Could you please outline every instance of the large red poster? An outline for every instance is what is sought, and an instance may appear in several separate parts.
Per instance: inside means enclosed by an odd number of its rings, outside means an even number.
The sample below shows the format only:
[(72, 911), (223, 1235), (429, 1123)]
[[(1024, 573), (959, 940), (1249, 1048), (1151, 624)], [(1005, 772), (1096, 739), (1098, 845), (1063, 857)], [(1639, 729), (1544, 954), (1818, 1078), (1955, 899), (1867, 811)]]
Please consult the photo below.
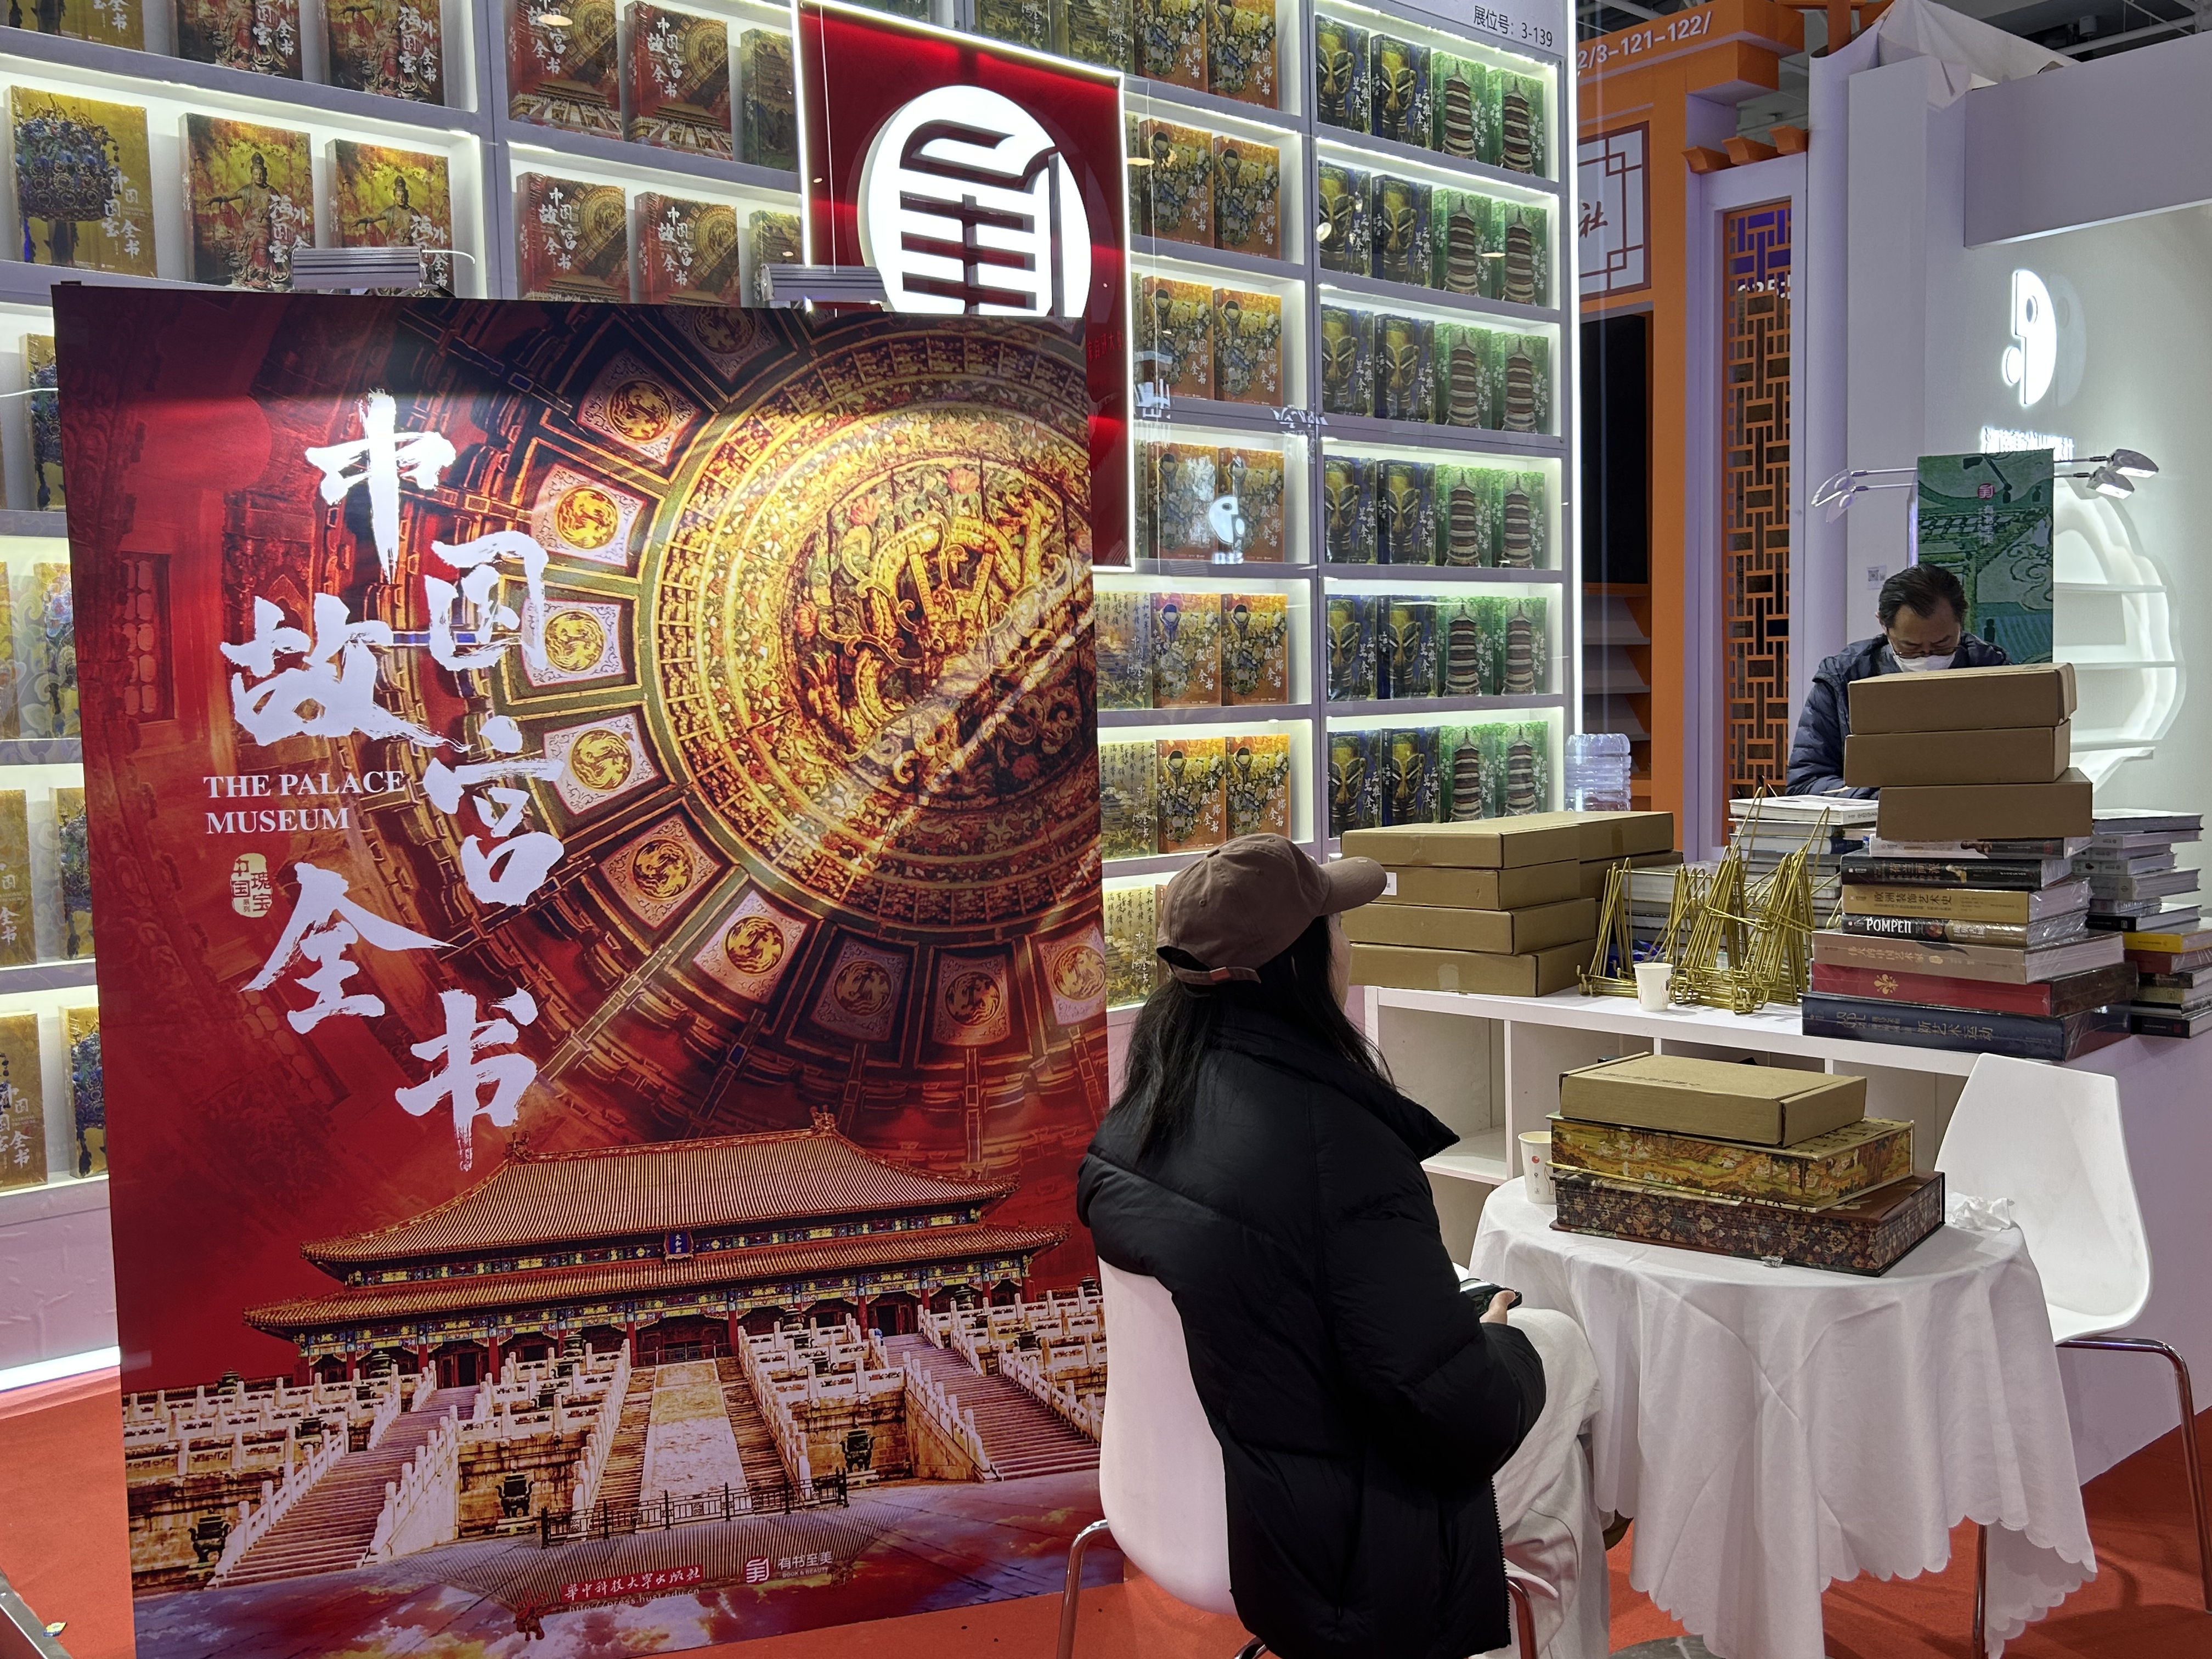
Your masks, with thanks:
[(1104, 1101), (1084, 362), (1065, 333), (1026, 323), (882, 317), (811, 325), (792, 313), (63, 289), (58, 293), (141, 1655), (475, 1652), (543, 1634), (555, 1653), (663, 1650), (1036, 1589), (1095, 1500), (1095, 1406), (1105, 1364), (1072, 1174)]

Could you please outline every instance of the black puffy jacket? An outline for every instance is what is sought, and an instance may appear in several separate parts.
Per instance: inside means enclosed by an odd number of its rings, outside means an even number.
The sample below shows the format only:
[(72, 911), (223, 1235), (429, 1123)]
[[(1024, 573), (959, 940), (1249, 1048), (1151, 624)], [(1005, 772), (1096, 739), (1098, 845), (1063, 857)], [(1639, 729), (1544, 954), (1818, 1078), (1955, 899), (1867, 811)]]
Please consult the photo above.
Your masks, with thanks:
[[(1849, 685), (1858, 679), (1900, 672), (1888, 650), (1886, 635), (1854, 642), (1821, 662), (1817, 669), (1796, 726), (1788, 768), (1786, 793), (1833, 793), (1870, 799), (1880, 793), (1872, 787), (1847, 787), (1842, 777), (1844, 741), (1849, 732)], [(1952, 667), (1972, 668), (2006, 665), (2011, 659), (2002, 649), (1969, 633), (1962, 633)]]
[(1480, 1307), (1460, 1292), (1420, 1162), (1456, 1139), (1433, 1115), (1271, 1016), (1233, 1005), (1204, 1067), (1192, 1127), (1140, 1160), (1137, 1112), (1126, 1106), (1107, 1116), (1079, 1175), (1078, 1207), (1103, 1260), (1123, 1270), (1158, 1279), (1172, 1294), (1182, 1321), (1197, 1391), (1224, 1455), (1232, 1587), (1240, 1619), (1284, 1659), (1464, 1659), (1508, 1641), (1503, 1557), (1491, 1477), (1534, 1424), (1545, 1398), (1540, 1360), (1522, 1332), (1479, 1322)]

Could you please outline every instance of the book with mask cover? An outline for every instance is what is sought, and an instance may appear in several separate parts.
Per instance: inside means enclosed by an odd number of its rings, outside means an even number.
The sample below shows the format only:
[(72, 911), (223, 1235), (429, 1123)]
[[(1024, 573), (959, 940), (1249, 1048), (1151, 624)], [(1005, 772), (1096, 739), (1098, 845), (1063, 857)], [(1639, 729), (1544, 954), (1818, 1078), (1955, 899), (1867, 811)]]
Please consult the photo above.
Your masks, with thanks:
[(1376, 517), (1379, 562), (1394, 565), (1420, 565), (1434, 563), (1437, 538), (1435, 518), (1435, 477), (1439, 469), (1431, 463), (1388, 460), (1377, 463)]
[(1152, 611), (1151, 635), (1153, 661), (1152, 690), (1154, 708), (1220, 707), (1222, 701), (1221, 596), (1210, 591), (1188, 592), (1155, 592), (1149, 595)]
[(1432, 277), (1431, 217), (1432, 190), (1426, 183), (1378, 174), (1373, 180), (1369, 219), (1373, 244), (1370, 258), (1370, 273), (1381, 279), (1416, 286), (1430, 286)]
[(1279, 257), (1281, 244), (1279, 212), (1280, 155), (1277, 148), (1244, 139), (1214, 136), (1212, 140), (1214, 240), (1217, 246), (1270, 258)]
[(1339, 306), (1321, 307), (1322, 396), (1323, 412), (1365, 416), (1375, 411), (1375, 382), (1374, 364), (1376, 335), (1375, 313)]
[(1328, 795), (1330, 835), (1340, 837), (1350, 830), (1380, 827), (1380, 769), (1376, 761), (1379, 732), (1366, 730), (1332, 731), (1328, 734)]
[(1370, 275), (1372, 252), (1370, 210), (1375, 176), (1364, 170), (1324, 160), (1318, 166), (1316, 173), (1319, 210), (1316, 232), (1319, 261), (1322, 269), (1355, 275)]
[(1376, 755), (1382, 771), (1377, 787), (1379, 823), (1385, 827), (1437, 822), (1440, 781), (1440, 733), (1437, 727), (1397, 727), (1376, 732)]
[(1322, 501), (1325, 560), (1336, 563), (1371, 564), (1377, 562), (1378, 545), (1375, 480), (1378, 463), (1332, 453), (1325, 455), (1322, 478)]
[(1437, 695), (1437, 633), (1438, 601), (1425, 596), (1400, 594), (1376, 599), (1378, 696), (1393, 701), (1429, 700)]
[(1366, 595), (1331, 592), (1326, 599), (1327, 701), (1374, 701), (1377, 696), (1376, 611), (1380, 602)]
[(1427, 319), (1387, 315), (1376, 319), (1374, 374), (1374, 413), (1389, 419), (1427, 423), (1434, 419), (1434, 337), (1437, 325)]
[(1319, 121), (1347, 131), (1365, 132), (1370, 129), (1370, 32), (1326, 15), (1316, 17), (1313, 34), (1316, 116)]
[(1374, 136), (1425, 149), (1431, 143), (1430, 49), (1425, 46), (1376, 33), (1370, 39), (1370, 130)]

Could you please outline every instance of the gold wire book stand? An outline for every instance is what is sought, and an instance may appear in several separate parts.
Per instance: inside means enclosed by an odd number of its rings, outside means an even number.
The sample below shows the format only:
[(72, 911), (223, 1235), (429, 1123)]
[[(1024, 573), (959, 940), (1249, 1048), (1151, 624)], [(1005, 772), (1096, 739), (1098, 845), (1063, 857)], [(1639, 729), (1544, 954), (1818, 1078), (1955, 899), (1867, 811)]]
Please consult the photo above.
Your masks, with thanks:
[[(1710, 871), (1686, 864), (1677, 869), (1667, 919), (1649, 961), (1671, 964), (1670, 998), (1676, 1004), (1718, 1006), (1745, 1015), (1770, 1002), (1796, 1002), (1809, 985), (1811, 936), (1816, 926), (1813, 870), (1814, 850), (1829, 840), (1829, 817), (1824, 811), (1803, 843), (1784, 856), (1772, 873), (1753, 883), (1746, 872), (1746, 848), (1759, 830), (1760, 793), (1735, 833), (1721, 861)], [(1626, 860), (1608, 869), (1599, 918), (1598, 948), (1591, 967), (1579, 976), (1584, 995), (1635, 995), (1633, 931), (1629, 907), (1631, 865)]]

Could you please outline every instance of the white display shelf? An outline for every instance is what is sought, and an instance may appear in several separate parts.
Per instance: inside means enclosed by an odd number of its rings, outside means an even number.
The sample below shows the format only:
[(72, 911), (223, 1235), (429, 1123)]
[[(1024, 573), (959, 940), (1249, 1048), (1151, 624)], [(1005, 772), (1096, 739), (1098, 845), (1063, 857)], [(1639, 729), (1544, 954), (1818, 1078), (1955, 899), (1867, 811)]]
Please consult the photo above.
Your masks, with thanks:
[(798, 173), (617, 138), (574, 132), (521, 122), (502, 121), (511, 173), (550, 171), (566, 164), (581, 164), (585, 168), (638, 187), (663, 190), (679, 183), (711, 185), (726, 192), (787, 198), (778, 204), (796, 210), (799, 185)]
[(1303, 410), (1262, 404), (1178, 397), (1171, 397), (1146, 409), (1134, 423), (1138, 441), (1182, 441), (1176, 433), (1146, 428), (1194, 428), (1231, 433), (1250, 433), (1276, 437), (1298, 436), (1297, 424), (1306, 419)]
[(1549, 709), (1565, 706), (1564, 693), (1538, 693), (1521, 695), (1411, 699), (1342, 700), (1328, 702), (1324, 706), (1330, 726), (1354, 729), (1364, 724), (1388, 723), (1391, 724), (1423, 723), (1422, 717)]
[(1457, 189), (1474, 191), (1510, 200), (1544, 205), (1556, 211), (1565, 191), (1559, 182), (1536, 175), (1518, 173), (1393, 140), (1317, 124), (1314, 131), (1321, 160)]
[(1474, 586), (1508, 587), (1557, 586), (1565, 583), (1565, 571), (1551, 568), (1347, 563), (1324, 563), (1322, 571), (1329, 590), (1358, 592), (1402, 591), (1409, 587)]
[(1204, 855), (1208, 849), (1200, 849), (1185, 853), (1105, 860), (1101, 862), (1104, 877), (1110, 880), (1115, 878), (1171, 875)]
[[(1308, 125), (1301, 114), (1133, 75), (1123, 77), (1123, 98), (1131, 112), (1158, 118), (1184, 120), (1186, 124), (1216, 130), (1223, 121), (1242, 125), (1291, 149), (1307, 134)], [(1304, 80), (1294, 82), (1281, 73), (1281, 58), (1291, 55), (1280, 51), (1281, 39), (1279, 32), (1279, 88), (1283, 91), (1304, 90)], [(1291, 11), (1291, 25), (1297, 27), (1296, 8)]]
[(74, 282), (86, 284), (158, 288), (197, 288), (204, 286), (182, 280), (47, 265), (9, 259), (0, 261), (0, 301), (51, 307), (52, 288), (58, 283)]
[[(20, 993), (96, 988), (95, 963), (88, 958), (0, 967), (0, 998)], [(0, 767), (9, 763), (3, 758), (0, 758)]]
[(55, 1176), (43, 1184), (0, 1190), (0, 1226), (9, 1226), (91, 1212), (106, 1212), (109, 1206), (109, 1180), (104, 1172), (87, 1177)]
[(1317, 279), (1322, 303), (1340, 303), (1367, 311), (1385, 305), (1403, 315), (1410, 307), (1415, 314), (1460, 313), (1452, 319), (1512, 325), (1518, 332), (1539, 325), (1554, 331), (1562, 319), (1560, 312), (1553, 307), (1523, 305), (1461, 294), (1426, 285), (1402, 283), (1384, 279), (1323, 269)]
[[(1387, 447), (1394, 453), (1409, 449), (1540, 456), (1565, 456), (1568, 447), (1566, 441), (1557, 436), (1391, 420), (1377, 417), (1332, 414), (1323, 416), (1322, 440), (1341, 439), (1348, 442)], [(1559, 404), (1559, 366), (1555, 361), (1553, 388), (1555, 411)]]
[(1261, 725), (1309, 722), (1312, 718), (1311, 706), (1304, 703), (1133, 709), (1100, 709), (1097, 719), (1103, 730), (1115, 731), (1203, 726), (1220, 728), (1224, 732), (1245, 730)]
[[(1142, 272), (1188, 281), (1216, 276), (1224, 272), (1265, 281), (1285, 288), (1306, 283), (1310, 272), (1304, 261), (1271, 258), (1172, 239), (1132, 235), (1129, 240), (1130, 253)], [(1153, 271), (1152, 266), (1170, 267)]]
[(1305, 586), (1314, 568), (1310, 563), (1267, 561), (1219, 562), (1191, 560), (1139, 559), (1125, 566), (1093, 566), (1094, 582), (1102, 578), (1169, 578), (1189, 580), (1220, 581), (1226, 586), (1244, 587), (1255, 582)]
[(1497, 1186), (1510, 1177), (1508, 1172), (1509, 1159), (1505, 1130), (1501, 1127), (1468, 1132), (1451, 1150), (1424, 1161), (1423, 1169), (1432, 1175)]
[(41, 511), (28, 509), (18, 510), (0, 508), (0, 536), (21, 536), (58, 538), (67, 537), (66, 513), (61, 510)]

